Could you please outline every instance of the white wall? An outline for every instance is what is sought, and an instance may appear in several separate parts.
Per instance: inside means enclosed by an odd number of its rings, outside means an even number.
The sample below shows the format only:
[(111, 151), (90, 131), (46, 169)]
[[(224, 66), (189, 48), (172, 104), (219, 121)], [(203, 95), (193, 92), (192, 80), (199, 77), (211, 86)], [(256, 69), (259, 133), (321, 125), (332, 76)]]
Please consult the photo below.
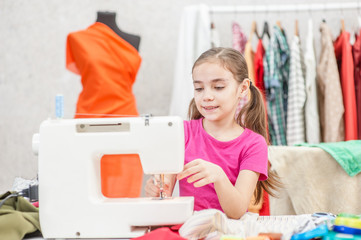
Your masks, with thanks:
[[(86, 28), (95, 21), (97, 11), (117, 11), (117, 24), (124, 31), (142, 36), (140, 51), (143, 60), (134, 89), (140, 113), (151, 113), (155, 115), (167, 115), (168, 111), (173, 78), (174, 56), (176, 50), (179, 21), (183, 7), (191, 4), (206, 3), (213, 6), (218, 5), (255, 4), (290, 4), (286, 0), (264, 1), (246, 0), (241, 2), (236, 0), (185, 0), (181, 1), (171, 0), (88, 0), (77, 1), (65, 0), (61, 1), (55, 0), (0, 0), (0, 7), (0, 193), (11, 189), (14, 178), (18, 176), (28, 179), (35, 178), (37, 173), (37, 158), (33, 155), (31, 147), (32, 135), (38, 131), (40, 122), (49, 117), (54, 117), (54, 100), (56, 94), (63, 93), (65, 101), (65, 118), (73, 118), (77, 97), (81, 89), (80, 77), (65, 70), (65, 42), (68, 33)], [(344, 17), (347, 30), (353, 30), (356, 26), (357, 9), (348, 11), (308, 12), (297, 12), (284, 13), (214, 14), (215, 23), (220, 33), (222, 46), (231, 46), (231, 20), (237, 20), (248, 34), (252, 20), (257, 20), (259, 28), (265, 19), (271, 24), (280, 19), (290, 41), (293, 31), (294, 19), (299, 19), (301, 39), (303, 39), (309, 17), (314, 18), (317, 47), (319, 42), (318, 24), (322, 18), (326, 19), (336, 36), (340, 30), (340, 18)], [(318, 3), (336, 2), (328, 0), (319, 0)], [(298, 3), (315, 3), (311, 0), (306, 0)]]

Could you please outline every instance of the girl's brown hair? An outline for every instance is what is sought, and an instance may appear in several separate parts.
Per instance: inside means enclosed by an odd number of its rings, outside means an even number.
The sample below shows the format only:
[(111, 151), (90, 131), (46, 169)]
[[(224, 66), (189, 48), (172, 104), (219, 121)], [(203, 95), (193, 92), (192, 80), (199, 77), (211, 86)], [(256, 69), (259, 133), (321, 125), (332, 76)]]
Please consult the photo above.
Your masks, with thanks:
[[(249, 88), (250, 90), (250, 97), (248, 102), (244, 105), (236, 118), (237, 123), (241, 125), (243, 128), (247, 128), (263, 136), (269, 145), (269, 141), (267, 131), (267, 122), (263, 96), (259, 89), (251, 83)], [(231, 72), (236, 80), (241, 83), (246, 79), (248, 79), (248, 70), (246, 60), (240, 52), (231, 48), (226, 48), (219, 47), (215, 48), (212, 48), (202, 54), (196, 61), (193, 66), (192, 71), (193, 73), (194, 68), (205, 62), (218, 62)], [(276, 197), (275, 191), (281, 187), (282, 185), (276, 173), (270, 170), (270, 164), (268, 164), (268, 179), (264, 181), (258, 181), (254, 195), (255, 195), (255, 205), (261, 200), (262, 194), (262, 189), (263, 189), (272, 196)], [(188, 115), (190, 119), (199, 119), (202, 117), (195, 104), (194, 97), (189, 105)]]

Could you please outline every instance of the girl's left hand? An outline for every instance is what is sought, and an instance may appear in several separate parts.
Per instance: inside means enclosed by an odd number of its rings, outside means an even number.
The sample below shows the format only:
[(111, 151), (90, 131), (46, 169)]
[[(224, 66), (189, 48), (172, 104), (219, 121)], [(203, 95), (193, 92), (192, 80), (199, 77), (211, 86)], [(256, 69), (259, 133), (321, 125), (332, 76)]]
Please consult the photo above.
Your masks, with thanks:
[(222, 168), (219, 166), (201, 159), (196, 159), (186, 164), (183, 171), (177, 175), (177, 179), (180, 180), (188, 177), (187, 182), (189, 183), (193, 183), (194, 181), (194, 187), (201, 187), (211, 183), (215, 183), (220, 180), (225, 176), (226, 176)]

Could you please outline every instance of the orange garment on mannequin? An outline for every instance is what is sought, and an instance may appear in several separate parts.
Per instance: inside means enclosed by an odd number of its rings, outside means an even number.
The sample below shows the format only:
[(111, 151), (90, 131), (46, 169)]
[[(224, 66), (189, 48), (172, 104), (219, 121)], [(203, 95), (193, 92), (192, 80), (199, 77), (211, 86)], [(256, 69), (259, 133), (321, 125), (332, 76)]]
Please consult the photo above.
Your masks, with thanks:
[[(83, 88), (80, 94), (77, 102), (75, 118), (84, 118), (132, 116), (138, 116), (135, 97), (132, 91), (132, 87), (135, 81), (141, 62), (141, 58), (137, 50), (133, 46), (123, 39), (105, 24), (97, 22), (86, 29), (71, 33), (67, 36), (66, 57), (66, 65), (67, 69), (77, 74), (81, 75), (81, 81)], [(103, 195), (107, 197), (139, 197), (141, 192), (143, 172), (139, 157), (132, 155), (104, 155), (100, 161), (101, 187)]]

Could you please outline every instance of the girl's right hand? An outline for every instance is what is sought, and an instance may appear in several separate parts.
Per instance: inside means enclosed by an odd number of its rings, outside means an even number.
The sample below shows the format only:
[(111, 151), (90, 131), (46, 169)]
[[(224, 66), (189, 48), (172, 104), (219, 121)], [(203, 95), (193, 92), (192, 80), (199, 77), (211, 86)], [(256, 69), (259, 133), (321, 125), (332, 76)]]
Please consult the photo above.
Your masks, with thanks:
[[(160, 183), (159, 176), (151, 176), (146, 182), (145, 189), (145, 193), (146, 197), (159, 197), (160, 195)], [(164, 179), (164, 183), (163, 192), (165, 192), (166, 196), (167, 197), (171, 197), (173, 188), (171, 182), (171, 181), (169, 178), (169, 176), (165, 176)]]

